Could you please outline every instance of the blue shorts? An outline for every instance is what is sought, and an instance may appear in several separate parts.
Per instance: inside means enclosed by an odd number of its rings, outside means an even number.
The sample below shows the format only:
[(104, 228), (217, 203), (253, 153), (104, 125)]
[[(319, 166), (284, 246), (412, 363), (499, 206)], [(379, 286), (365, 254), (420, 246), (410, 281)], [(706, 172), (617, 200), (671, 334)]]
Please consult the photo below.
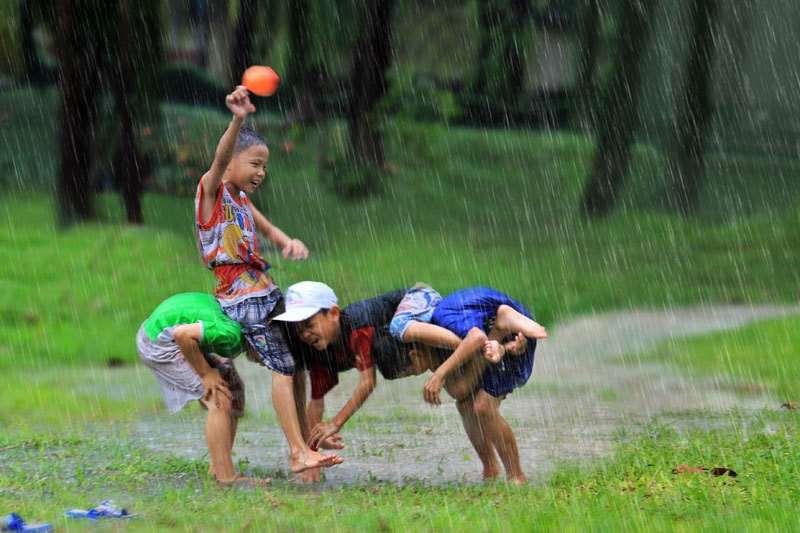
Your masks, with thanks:
[[(457, 291), (446, 297), (436, 306), (430, 323), (446, 328), (464, 339), (471, 329), (477, 328), (488, 334), (496, 317), (496, 311), (500, 305), (508, 305), (525, 316), (532, 318), (529, 312), (518, 302), (504, 294), (489, 288), (480, 287)], [(519, 356), (506, 355), (499, 363), (490, 363), (479, 382), (479, 387), (494, 397), (500, 397), (525, 384), (531, 376), (537, 340), (528, 338), (526, 352)]]
[(402, 341), (405, 333), (409, 326), (415, 322), (430, 322), (435, 308), (442, 299), (441, 295), (427, 284), (421, 283), (417, 283), (408, 290), (398, 306), (389, 326), (391, 336)]
[(264, 364), (272, 370), (284, 375), (294, 375), (297, 369), (294, 357), (288, 347), (284, 330), (285, 325), (281, 322), (275, 322), (269, 323), (272, 317), (284, 311), (284, 301), (281, 291), (276, 288), (268, 296), (249, 298), (231, 306), (222, 308), (224, 314), (242, 326), (242, 335), (254, 349)]

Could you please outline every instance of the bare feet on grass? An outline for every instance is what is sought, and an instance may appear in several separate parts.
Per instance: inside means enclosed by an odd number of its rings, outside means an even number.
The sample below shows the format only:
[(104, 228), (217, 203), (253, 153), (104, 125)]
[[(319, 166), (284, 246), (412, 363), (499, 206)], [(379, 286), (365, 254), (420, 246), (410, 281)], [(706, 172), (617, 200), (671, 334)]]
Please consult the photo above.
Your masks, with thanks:
[(516, 476), (508, 476), (506, 482), (518, 486), (522, 485), (528, 482), (528, 478), (523, 474), (520, 474)]
[(334, 454), (324, 455), (314, 451), (308, 450), (292, 455), (290, 459), (290, 468), (292, 472), (299, 473), (312, 468), (325, 467), (330, 467), (342, 463), (343, 459), (338, 457)]

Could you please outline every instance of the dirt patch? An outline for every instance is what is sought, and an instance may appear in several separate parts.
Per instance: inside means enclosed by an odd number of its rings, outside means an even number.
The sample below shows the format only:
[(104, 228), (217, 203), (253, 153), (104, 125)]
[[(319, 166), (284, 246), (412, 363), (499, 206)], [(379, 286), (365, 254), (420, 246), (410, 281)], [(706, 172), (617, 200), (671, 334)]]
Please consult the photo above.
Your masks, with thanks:
[[(758, 306), (731, 306), (619, 312), (586, 316), (549, 328), (550, 337), (538, 346), (532, 380), (505, 400), (502, 411), (517, 436), (524, 471), (534, 479), (546, 475), (554, 463), (566, 459), (593, 460), (611, 451), (614, 436), (621, 427), (666, 413), (703, 410), (722, 411), (735, 407), (757, 410), (775, 402), (758, 393), (743, 397), (734, 391), (708, 385), (708, 380), (681, 378), (672, 367), (646, 362), (623, 366), (620, 355), (644, 351), (663, 341), (737, 327), (758, 319), (800, 313), (800, 306), (784, 307)], [(453, 400), (434, 408), (424, 403), (421, 392), (426, 376), (388, 382), (381, 379), (376, 391), (343, 431), (347, 447), (340, 452), (346, 463), (328, 470), (324, 486), (363, 481), (403, 481), (422, 480), (438, 483), (479, 481), (480, 464), (465, 435)], [(268, 470), (287, 471), (287, 447), (271, 407), (269, 373), (250, 363), (238, 363), (248, 388), (248, 416), (242, 423), (235, 447), (236, 459)], [(138, 441), (149, 448), (195, 459), (205, 455), (201, 413), (190, 413), (181, 417), (142, 421), (131, 428)], [(328, 397), (326, 415), (336, 412), (345, 402), (359, 378), (354, 371), (342, 374), (340, 383)]]

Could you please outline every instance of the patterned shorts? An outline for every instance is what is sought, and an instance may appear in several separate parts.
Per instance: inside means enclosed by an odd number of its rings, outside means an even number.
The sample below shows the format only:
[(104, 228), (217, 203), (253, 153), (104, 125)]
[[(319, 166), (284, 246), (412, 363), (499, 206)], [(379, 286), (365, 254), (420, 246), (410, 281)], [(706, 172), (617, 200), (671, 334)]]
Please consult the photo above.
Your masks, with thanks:
[(407, 291), (400, 303), (390, 323), (389, 328), (390, 334), (397, 339), (402, 340), (405, 333), (409, 326), (415, 322), (430, 322), (434, 310), (442, 299), (441, 295), (425, 283), (417, 283)]
[(285, 324), (281, 322), (270, 322), (272, 316), (282, 313), (285, 307), (281, 291), (276, 288), (268, 296), (250, 298), (231, 306), (222, 308), (224, 314), (242, 325), (242, 334), (254, 349), (265, 366), (276, 372), (285, 375), (293, 375), (297, 371), (295, 360), (286, 342)]
[[(166, 404), (171, 414), (175, 414), (191, 401), (200, 400), (204, 394), (204, 388), (198, 375), (185, 359), (169, 331), (162, 332), (156, 341), (152, 341), (141, 326), (136, 338), (138, 352), (143, 363), (153, 372), (159, 385)], [(212, 368), (216, 368), (227, 385), (233, 396), (231, 414), (238, 418), (244, 416), (245, 402), (245, 391), (244, 384), (231, 359), (221, 357), (215, 354), (203, 354), (206, 360)]]

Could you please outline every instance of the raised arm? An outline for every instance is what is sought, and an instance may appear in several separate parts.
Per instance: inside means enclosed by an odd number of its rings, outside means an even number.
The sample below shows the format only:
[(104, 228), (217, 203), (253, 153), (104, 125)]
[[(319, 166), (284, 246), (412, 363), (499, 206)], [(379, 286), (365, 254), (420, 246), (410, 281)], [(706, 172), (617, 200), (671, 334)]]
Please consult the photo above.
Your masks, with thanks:
[(375, 388), (376, 382), (376, 374), (375, 367), (373, 366), (360, 371), (360, 377), (359, 382), (351, 397), (338, 413), (335, 415), (331, 421), (317, 423), (312, 430), (309, 442), (309, 446), (313, 448), (318, 445), (327, 438), (337, 433), (350, 418), (363, 404)]
[(304, 243), (298, 239), (292, 239), (276, 226), (271, 223), (256, 207), (251, 204), (251, 210), (257, 231), (267, 239), (272, 244), (282, 250), (282, 254), (285, 259), (290, 256), (295, 260), (308, 258), (309, 252)]
[(249, 98), (247, 89), (243, 86), (238, 86), (233, 92), (226, 97), (226, 104), (233, 114), (233, 120), (220, 139), (215, 153), (215, 157), (210, 169), (205, 173), (201, 179), (204, 194), (201, 200), (201, 220), (206, 223), (211, 217), (220, 185), (224, 174), (233, 157), (234, 150), (242, 124), (252, 108)]

